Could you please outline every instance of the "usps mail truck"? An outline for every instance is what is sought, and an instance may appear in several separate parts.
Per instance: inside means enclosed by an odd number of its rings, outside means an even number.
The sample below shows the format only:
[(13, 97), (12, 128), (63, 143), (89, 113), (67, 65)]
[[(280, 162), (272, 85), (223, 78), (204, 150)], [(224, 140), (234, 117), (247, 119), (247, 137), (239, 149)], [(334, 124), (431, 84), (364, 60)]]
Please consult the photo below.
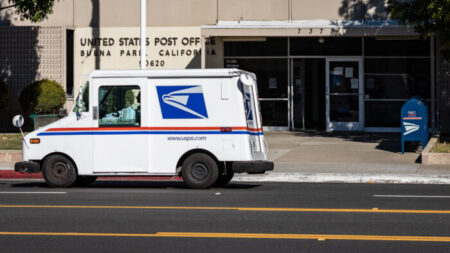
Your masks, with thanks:
[[(23, 148), (23, 161), (15, 164), (15, 171), (26, 173), (42, 173), (45, 180), (51, 187), (68, 187), (74, 184), (86, 185), (95, 181), (98, 176), (181, 176), (189, 188), (207, 188), (215, 185), (220, 186), (229, 182), (235, 173), (263, 173), (273, 169), (273, 162), (267, 161), (267, 148), (262, 129), (260, 109), (258, 100), (256, 78), (254, 74), (236, 69), (208, 69), (203, 70), (122, 70), (94, 71), (89, 75), (85, 84), (80, 90), (74, 106), (69, 115), (53, 123), (29, 133), (24, 137)], [(24, 120), (20, 116), (16, 116), (12, 122), (20, 128)]]

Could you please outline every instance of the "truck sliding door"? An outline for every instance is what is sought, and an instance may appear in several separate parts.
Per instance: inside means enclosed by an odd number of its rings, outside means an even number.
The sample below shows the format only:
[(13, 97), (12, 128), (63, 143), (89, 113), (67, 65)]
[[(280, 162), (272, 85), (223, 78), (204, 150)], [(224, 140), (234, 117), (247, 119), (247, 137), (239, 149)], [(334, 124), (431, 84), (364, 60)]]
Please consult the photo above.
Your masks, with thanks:
[(146, 127), (147, 119), (145, 113), (147, 94), (146, 78), (106, 78), (104, 79), (94, 79), (93, 101), (95, 106), (94, 110), (92, 134), (93, 134), (93, 167), (94, 173), (127, 173), (148, 172), (148, 136), (142, 127)]

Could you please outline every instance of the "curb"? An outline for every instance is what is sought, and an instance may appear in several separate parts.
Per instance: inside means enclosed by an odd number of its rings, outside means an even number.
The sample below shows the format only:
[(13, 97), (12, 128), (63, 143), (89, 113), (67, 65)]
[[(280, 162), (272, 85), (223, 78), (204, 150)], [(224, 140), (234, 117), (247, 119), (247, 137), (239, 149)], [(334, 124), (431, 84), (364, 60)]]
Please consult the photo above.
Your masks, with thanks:
[(450, 184), (450, 175), (441, 175), (409, 174), (365, 174), (343, 173), (309, 173), (287, 172), (273, 172), (262, 175), (236, 175), (233, 179), (233, 181), (240, 182), (276, 182), (299, 183), (362, 183), (385, 184)]
[[(7, 170), (0, 168), (0, 179), (43, 179), (42, 174), (40, 173), (19, 173), (9, 169)], [(125, 177), (121, 176), (123, 177), (99, 177), (100, 180), (136, 180), (163, 181), (182, 181), (181, 177), (176, 176), (170, 177), (172, 176), (163, 177), (159, 176), (159, 177)]]
[(422, 164), (426, 164), (431, 165), (431, 164), (442, 165), (446, 165), (450, 164), (450, 154), (448, 153), (437, 153), (431, 152), (431, 150), (438, 140), (439, 137), (432, 137), (429, 141), (425, 149), (423, 150), (422, 155)]

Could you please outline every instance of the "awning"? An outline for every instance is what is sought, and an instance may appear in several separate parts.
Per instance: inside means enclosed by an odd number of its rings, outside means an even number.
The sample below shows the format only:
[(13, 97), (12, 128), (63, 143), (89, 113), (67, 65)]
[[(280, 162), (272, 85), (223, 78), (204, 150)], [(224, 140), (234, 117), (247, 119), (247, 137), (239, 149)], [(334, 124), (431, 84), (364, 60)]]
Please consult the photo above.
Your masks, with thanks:
[(251, 37), (255, 36), (266, 37), (274, 36), (287, 37), (311, 37), (344, 36), (352, 37), (375, 36), (417, 36), (413, 28), (404, 26), (395, 21), (390, 20), (361, 22), (357, 21), (327, 20), (298, 20), (294, 21), (220, 21), (214, 25), (205, 25), (201, 26), (201, 35), (207, 37)]

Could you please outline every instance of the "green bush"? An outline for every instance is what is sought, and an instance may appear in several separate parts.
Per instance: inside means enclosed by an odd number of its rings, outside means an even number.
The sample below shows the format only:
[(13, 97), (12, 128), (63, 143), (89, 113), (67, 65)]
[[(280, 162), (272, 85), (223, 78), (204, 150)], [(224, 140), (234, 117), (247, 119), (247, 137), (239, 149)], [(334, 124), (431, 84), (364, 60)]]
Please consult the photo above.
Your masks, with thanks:
[(0, 81), (0, 109), (4, 108), (7, 105), (8, 101), (8, 92), (9, 94), (8, 86), (2, 81)]
[(23, 110), (28, 113), (45, 114), (58, 114), (60, 109), (63, 107), (66, 100), (66, 95), (64, 90), (60, 84), (55, 81), (47, 79), (43, 79), (32, 83), (23, 89), (20, 94), (19, 99), (21, 105)]

